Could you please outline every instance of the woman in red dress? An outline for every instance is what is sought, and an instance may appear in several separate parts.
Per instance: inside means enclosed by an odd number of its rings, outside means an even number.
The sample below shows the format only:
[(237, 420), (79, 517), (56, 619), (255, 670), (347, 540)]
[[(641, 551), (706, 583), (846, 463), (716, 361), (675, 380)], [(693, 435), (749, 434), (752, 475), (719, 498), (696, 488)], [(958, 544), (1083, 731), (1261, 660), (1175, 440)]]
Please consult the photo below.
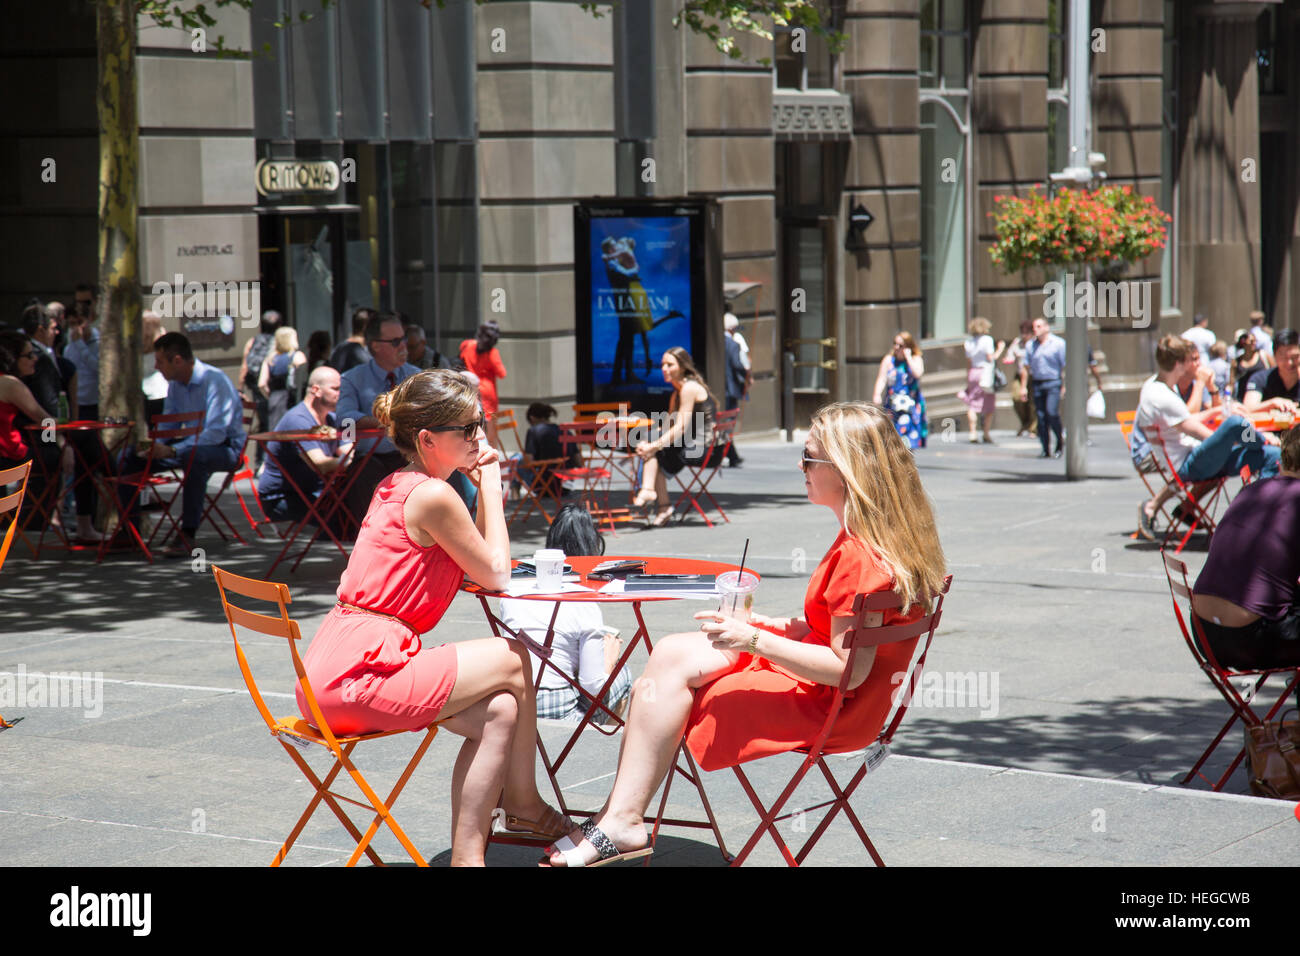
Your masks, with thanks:
[(475, 338), (462, 341), (459, 350), (459, 357), (469, 371), (479, 378), (479, 392), (486, 421), (485, 429), (489, 444), (494, 448), (500, 448), (499, 438), (494, 418), (499, 408), (496, 380), (507, 378), (507, 371), (496, 348), (500, 333), (498, 323), (490, 320), (480, 325)]
[[(452, 865), (482, 865), (495, 807), (504, 808), (506, 829), (551, 837), (567, 832), (573, 825), (541, 799), (535, 781), (536, 704), (529, 653), (517, 642), (497, 637), (426, 646), (421, 637), (439, 621), (466, 575), (488, 588), (505, 588), (510, 579), (509, 541), (502, 511), (500, 471), (496, 452), (478, 450), (482, 424), (476, 390), (458, 373), (446, 369), (418, 372), (375, 400), (373, 413), (411, 464), (387, 477), (377, 486), (337, 592), (338, 602), (322, 623), (303, 661), (323, 717), (337, 734), (423, 729), (435, 721), (466, 740), (455, 763), (452, 780)], [(473, 518), (446, 479), (459, 469), (478, 487), (477, 515)], [(300, 690), (297, 703), (306, 720), (315, 720)]]
[[(945, 564), (932, 513), (911, 454), (886, 411), (862, 402), (823, 406), (813, 418), (801, 461), (809, 501), (832, 509), (840, 523), (840, 533), (810, 579), (803, 618), (777, 619), (753, 613), (748, 623), (711, 611), (698, 613), (700, 631), (671, 635), (658, 642), (634, 691), (613, 791), (594, 819), (555, 844), (549, 860), (555, 867), (588, 865), (642, 851), (648, 841), (643, 817), (683, 738), (703, 770), (714, 770), (812, 743), (822, 726), (849, 656), (843, 637), (852, 625), (855, 594), (894, 590), (909, 612), (885, 614), (884, 625), (913, 620), (929, 610), (930, 596), (941, 591)], [(907, 670), (916, 639), (858, 652), (849, 685), (854, 695), (846, 700), (826, 749), (831, 753), (857, 750), (875, 741), (891, 706), (896, 674)]]

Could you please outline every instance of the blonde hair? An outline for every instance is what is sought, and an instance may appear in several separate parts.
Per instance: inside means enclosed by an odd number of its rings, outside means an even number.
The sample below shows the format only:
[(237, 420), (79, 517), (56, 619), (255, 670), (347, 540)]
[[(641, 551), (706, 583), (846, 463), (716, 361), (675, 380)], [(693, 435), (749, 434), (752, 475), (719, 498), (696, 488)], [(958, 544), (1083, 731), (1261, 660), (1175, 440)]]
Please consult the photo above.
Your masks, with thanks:
[(284, 326), (276, 330), (274, 334), (274, 345), (277, 352), (282, 353), (291, 353), (297, 351), (299, 347), (296, 331), (291, 327)]
[(972, 318), (968, 324), (968, 333), (975, 336), (980, 336), (988, 334), (991, 330), (991, 322), (986, 318), (977, 316)]
[(388, 437), (408, 461), (416, 459), (416, 438), (421, 430), (454, 423), (480, 411), (478, 391), (460, 373), (445, 369), (431, 369), (412, 375), (387, 392), (378, 395), (373, 404), (373, 415), (388, 431)]
[(811, 427), (826, 457), (833, 463), (846, 487), (844, 519), (848, 533), (874, 550), (890, 570), (894, 589), (906, 609), (919, 601), (928, 612), (931, 597), (941, 591), (946, 564), (929, 499), (923, 490), (912, 454), (897, 433), (892, 417), (878, 407), (858, 401), (825, 405), (813, 415)]

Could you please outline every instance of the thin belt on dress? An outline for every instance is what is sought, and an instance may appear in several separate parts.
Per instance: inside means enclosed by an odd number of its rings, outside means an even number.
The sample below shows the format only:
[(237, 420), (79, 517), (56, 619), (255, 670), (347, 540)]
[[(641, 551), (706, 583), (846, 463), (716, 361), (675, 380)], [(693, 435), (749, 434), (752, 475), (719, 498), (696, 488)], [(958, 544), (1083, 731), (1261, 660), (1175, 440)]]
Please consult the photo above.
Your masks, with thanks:
[(358, 611), (397, 622), (411, 630), (418, 637), (421, 633), (412, 625), (398, 617), (371, 609), (341, 601), (337, 601), (337, 606), (347, 609)]

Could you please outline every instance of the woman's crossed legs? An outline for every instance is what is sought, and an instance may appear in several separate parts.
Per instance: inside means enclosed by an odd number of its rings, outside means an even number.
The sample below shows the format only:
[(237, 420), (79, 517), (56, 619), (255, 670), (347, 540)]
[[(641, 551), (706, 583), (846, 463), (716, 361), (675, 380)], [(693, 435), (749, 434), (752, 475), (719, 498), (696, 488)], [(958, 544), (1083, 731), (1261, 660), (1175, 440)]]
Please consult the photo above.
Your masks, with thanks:
[[(694, 702), (694, 691), (732, 669), (740, 652), (714, 649), (705, 633), (697, 631), (666, 636), (654, 647), (643, 676), (634, 684), (631, 706), (624, 733), (615, 782), (609, 798), (593, 820), (620, 851), (638, 850), (648, 843), (643, 820), (650, 801), (672, 764)], [(579, 828), (569, 835), (587, 862), (594, 862), (598, 855)], [(552, 848), (551, 865), (565, 866), (563, 856)]]

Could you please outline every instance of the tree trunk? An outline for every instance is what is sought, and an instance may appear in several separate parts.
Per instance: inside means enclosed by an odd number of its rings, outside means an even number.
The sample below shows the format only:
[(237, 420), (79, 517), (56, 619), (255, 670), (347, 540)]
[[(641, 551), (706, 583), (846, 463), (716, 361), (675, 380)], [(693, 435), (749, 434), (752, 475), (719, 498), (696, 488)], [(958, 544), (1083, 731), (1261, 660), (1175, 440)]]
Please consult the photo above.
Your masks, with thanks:
[(142, 307), (138, 262), (138, 145), (137, 84), (135, 62), (137, 35), (135, 0), (101, 0), (97, 5), (99, 154), (98, 263), (100, 348), (99, 405), (101, 418), (117, 417), (136, 422), (135, 437), (143, 437), (146, 428), (141, 381), (141, 329)]

